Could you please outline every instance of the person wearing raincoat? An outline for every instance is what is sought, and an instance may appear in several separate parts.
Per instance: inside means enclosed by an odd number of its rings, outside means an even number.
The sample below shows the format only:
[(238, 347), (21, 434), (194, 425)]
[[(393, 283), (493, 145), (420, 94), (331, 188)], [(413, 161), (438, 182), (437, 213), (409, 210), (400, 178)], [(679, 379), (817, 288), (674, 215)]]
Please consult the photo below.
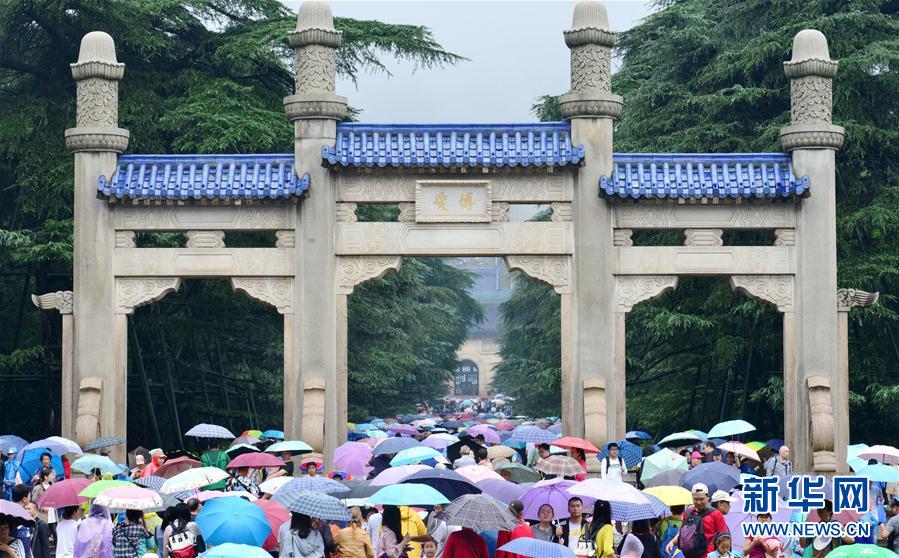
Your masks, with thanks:
[(82, 521), (76, 534), (74, 555), (80, 558), (113, 558), (112, 532), (113, 525), (106, 507), (94, 503), (91, 507), (87, 518)]
[(161, 449), (155, 449), (151, 451), (151, 463), (144, 467), (141, 476), (144, 478), (155, 474), (158, 469), (165, 463), (167, 457)]
[(3, 481), (3, 486), (2, 497), (7, 500), (11, 499), (12, 489), (15, 485), (20, 483), (19, 474), (19, 466), (16, 462), (16, 454), (17, 448), (11, 446), (8, 450), (8, 457), (5, 463)]

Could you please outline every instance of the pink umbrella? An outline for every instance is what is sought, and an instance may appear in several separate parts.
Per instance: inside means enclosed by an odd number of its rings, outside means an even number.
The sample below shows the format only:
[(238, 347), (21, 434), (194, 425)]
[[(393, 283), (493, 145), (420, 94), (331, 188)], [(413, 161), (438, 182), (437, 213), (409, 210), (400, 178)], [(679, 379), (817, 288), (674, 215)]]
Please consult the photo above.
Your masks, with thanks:
[(339, 469), (345, 471), (354, 476), (361, 477), (365, 477), (373, 469), (367, 464), (372, 456), (372, 448), (367, 444), (360, 442), (347, 442), (336, 448), (334, 452), (334, 465)]
[(392, 467), (383, 471), (370, 481), (370, 486), (386, 486), (398, 483), (407, 477), (419, 471), (431, 469), (430, 467), (423, 465), (403, 465), (405, 466)]
[(277, 548), (278, 544), (277, 535), (282, 525), (290, 519), (291, 515), (290, 511), (280, 504), (269, 500), (260, 499), (252, 503), (262, 508), (265, 515), (266, 519), (271, 527), (271, 532), (268, 536), (263, 544), (263, 549), (270, 550)]
[(227, 464), (227, 468), (241, 468), (245, 467), (254, 468), (259, 468), (280, 467), (284, 465), (283, 460), (270, 454), (259, 452), (257, 453), (246, 453), (236, 457)]
[(13, 523), (12, 527), (15, 528), (23, 524), (34, 525), (34, 521), (30, 514), (20, 505), (16, 503), (0, 499), (0, 515), (8, 516), (12, 519)]
[(500, 421), (495, 425), (497, 429), (498, 430), (505, 431), (509, 431), (514, 429), (515, 425), (512, 423), (508, 421)]
[(474, 483), (476, 483), (488, 479), (502, 479), (502, 477), (491, 469), (490, 468), (478, 465), (468, 465), (455, 470), (458, 473)]
[(879, 463), (888, 465), (895, 464), (899, 464), (899, 449), (891, 446), (883, 445), (875, 445), (866, 449), (858, 454), (857, 457), (865, 460), (876, 459)]
[[(866, 514), (849, 509), (847, 510), (842, 510), (841, 512), (833, 514), (833, 518), (837, 520), (845, 526), (847, 524), (857, 522)], [(816, 522), (820, 521), (817, 511), (813, 509), (809, 513), (806, 520), (808, 522)]]
[(465, 432), (472, 437), (475, 437), (479, 435), (483, 435), (486, 442), (492, 444), (497, 444), (501, 443), (499, 436), (495, 430), (486, 425), (478, 425), (468, 428)]
[(166, 462), (155, 471), (153, 475), (169, 478), (192, 468), (198, 468), (202, 466), (201, 462), (185, 456), (182, 456)]
[(84, 478), (76, 478), (57, 482), (44, 492), (38, 502), (38, 506), (42, 508), (60, 508), (79, 505), (87, 501), (87, 498), (78, 495), (79, 493), (87, 487), (92, 482), (88, 479)]
[(413, 426), (407, 424), (403, 424), (395, 424), (390, 426), (388, 430), (391, 432), (397, 433), (402, 435), (413, 436), (419, 434), (418, 429)]
[(108, 488), (102, 491), (93, 502), (111, 509), (140, 510), (144, 510), (163, 507), (164, 503), (161, 496), (157, 493), (151, 490), (134, 486), (117, 486), (119, 487)]

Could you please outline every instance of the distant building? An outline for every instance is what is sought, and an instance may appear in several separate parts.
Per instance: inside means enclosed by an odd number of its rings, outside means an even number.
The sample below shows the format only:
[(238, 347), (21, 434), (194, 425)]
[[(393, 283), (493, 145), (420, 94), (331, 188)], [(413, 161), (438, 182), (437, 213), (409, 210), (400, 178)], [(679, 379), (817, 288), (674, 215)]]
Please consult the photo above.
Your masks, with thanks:
[(457, 397), (487, 396), (495, 392), (492, 387), (495, 368), (501, 360), (500, 353), (499, 305), (510, 297), (512, 292), (511, 276), (502, 258), (454, 258), (449, 261), (450, 265), (474, 274), (474, 285), (470, 293), (483, 307), (485, 318), (483, 322), (469, 329), (468, 338), (457, 351), (458, 364), (455, 370), (451, 394)]

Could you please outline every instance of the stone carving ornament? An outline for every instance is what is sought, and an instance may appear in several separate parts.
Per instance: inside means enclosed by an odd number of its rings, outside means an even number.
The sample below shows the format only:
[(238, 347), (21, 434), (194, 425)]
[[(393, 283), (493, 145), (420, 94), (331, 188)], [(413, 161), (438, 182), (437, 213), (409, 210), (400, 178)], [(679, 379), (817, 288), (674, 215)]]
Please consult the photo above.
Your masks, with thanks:
[(606, 92), (610, 91), (611, 85), (611, 53), (609, 47), (596, 44), (585, 44), (571, 49), (571, 90), (575, 92), (594, 90)]
[(633, 306), (639, 303), (656, 297), (668, 291), (676, 288), (679, 276), (673, 275), (645, 276), (636, 276), (618, 275), (616, 279), (616, 306), (618, 312), (630, 312)]
[(117, 127), (118, 121), (118, 81), (95, 77), (91, 77), (77, 82), (76, 122), (79, 127)]
[(152, 277), (148, 278), (116, 278), (117, 304), (117, 313), (132, 314), (137, 307), (160, 300), (169, 293), (177, 291), (180, 287), (181, 278), (168, 278)]
[(871, 306), (877, 302), (879, 298), (879, 292), (872, 293), (855, 289), (838, 289), (837, 294), (838, 310), (843, 311), (848, 311), (855, 307), (867, 307)]
[(293, 278), (267, 277), (231, 277), (232, 286), (235, 291), (243, 291), (252, 298), (271, 305), (275, 307), (280, 314), (293, 313)]
[(831, 79), (818, 76), (809, 76), (791, 80), (791, 110), (793, 123), (816, 121), (831, 122), (832, 94)]
[(793, 276), (785, 275), (736, 275), (730, 277), (732, 288), (745, 293), (752, 297), (760, 299), (775, 305), (780, 312), (792, 312), (794, 300), (794, 283)]
[(813, 470), (825, 472), (836, 470), (836, 464), (834, 446), (834, 421), (831, 388), (829, 380), (822, 376), (809, 376), (807, 380), (809, 411), (809, 425), (811, 437), (810, 441), (813, 458)]
[(321, 45), (311, 44), (300, 48), (295, 52), (296, 90), (298, 94), (309, 93), (335, 93), (336, 59), (336, 52), (334, 48)]
[(358, 257), (339, 257), (338, 262), (337, 278), (338, 288), (338, 294), (351, 294), (355, 286), (366, 281), (381, 278), (390, 270), (398, 271), (402, 263), (402, 256), (360, 256)]
[(505, 256), (506, 263), (510, 271), (520, 271), (529, 277), (551, 285), (558, 294), (564, 294), (571, 293), (571, 260), (569, 256), (511, 256)]
[(49, 293), (42, 295), (32, 295), (32, 302), (39, 308), (43, 310), (55, 309), (61, 314), (73, 314), (73, 303), (74, 299), (72, 291), (56, 291), (58, 292)]
[(97, 438), (102, 434), (100, 425), (101, 413), (101, 406), (103, 394), (103, 379), (94, 375), (82, 379), (79, 386), (78, 401), (75, 428), (75, 440), (80, 446), (84, 446)]

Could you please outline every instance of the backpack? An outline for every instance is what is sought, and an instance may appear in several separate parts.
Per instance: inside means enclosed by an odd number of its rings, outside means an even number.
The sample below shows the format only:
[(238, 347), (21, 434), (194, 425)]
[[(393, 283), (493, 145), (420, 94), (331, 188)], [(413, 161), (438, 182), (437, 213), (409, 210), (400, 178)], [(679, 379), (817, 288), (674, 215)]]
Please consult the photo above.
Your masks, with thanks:
[(171, 558), (196, 558), (198, 555), (196, 547), (196, 536), (187, 528), (187, 524), (179, 522), (177, 527), (173, 527), (173, 530), (169, 537), (169, 551)]
[(692, 513), (696, 510), (691, 505), (687, 510), (679, 534), (678, 546), (686, 558), (698, 558), (706, 554), (708, 546), (708, 541), (702, 527), (702, 522), (703, 518), (712, 512), (715, 508), (708, 508), (698, 513)]
[(679, 532), (679, 527), (672, 521), (668, 520), (666, 529), (660, 535), (660, 545), (664, 558), (670, 558), (676, 553), (668, 554), (665, 550), (668, 544)]
[[(605, 468), (604, 474), (608, 475), (608, 471), (610, 466), (610, 461), (609, 457), (605, 457), (603, 461)], [(623, 459), (619, 454), (618, 458), (618, 462), (620, 466), (622, 471), (626, 470), (625, 464)]]

